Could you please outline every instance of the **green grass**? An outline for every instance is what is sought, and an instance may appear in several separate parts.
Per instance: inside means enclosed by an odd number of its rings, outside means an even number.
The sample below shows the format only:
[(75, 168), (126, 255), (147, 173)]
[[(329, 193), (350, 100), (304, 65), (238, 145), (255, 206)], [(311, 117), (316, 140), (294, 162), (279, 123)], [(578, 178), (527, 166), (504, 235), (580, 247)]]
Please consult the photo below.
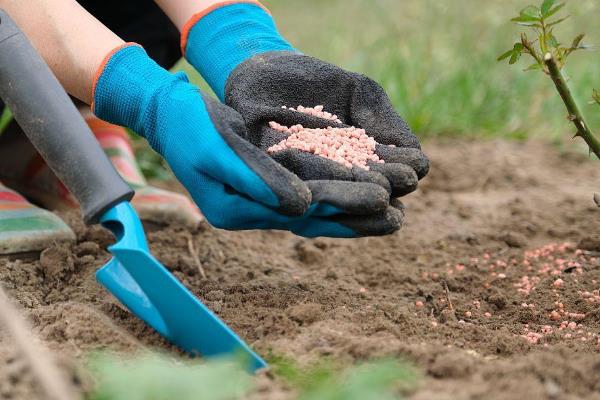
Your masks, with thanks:
[[(512, 46), (521, 29), (508, 21), (532, 0), (483, 1), (477, 0), (440, 1), (436, 0), (335, 0), (321, 1), (265, 0), (285, 37), (305, 53), (331, 62), (353, 71), (364, 73), (383, 85), (397, 109), (420, 136), (464, 135), (478, 137), (502, 137), (525, 138), (531, 135), (541, 136), (553, 140), (568, 138), (572, 130), (566, 120), (566, 112), (550, 80), (535, 72), (523, 73), (521, 69), (496, 62), (497, 56)], [(575, 91), (591, 125), (600, 131), (600, 107), (587, 105), (594, 86), (600, 87), (599, 52), (582, 52), (573, 56), (567, 69)], [(600, 4), (597, 0), (570, 0), (565, 9), (572, 17), (558, 28), (557, 36), (569, 39), (579, 32), (587, 32), (586, 43), (600, 44), (600, 31), (597, 26)]]
[[(496, 58), (517, 40), (520, 29), (509, 21), (523, 7), (538, 0), (501, 0), (492, 1), (470, 0), (327, 0), (263, 0), (272, 12), (282, 33), (292, 44), (305, 53), (370, 76), (384, 86), (396, 108), (420, 137), (450, 136), (497, 137), (520, 139), (536, 136), (560, 143), (569, 138), (575, 129), (566, 121), (566, 111), (550, 80), (538, 72), (522, 72), (528, 63), (519, 64), (521, 68), (497, 62)], [(572, 56), (566, 70), (577, 98), (593, 130), (600, 133), (600, 107), (588, 104), (594, 87), (600, 88), (600, 51), (578, 53)], [(587, 33), (586, 43), (600, 45), (600, 31), (597, 26), (600, 4), (597, 0), (568, 0), (565, 10), (572, 17), (557, 28), (557, 36), (569, 39), (581, 32)], [(157, 156), (142, 146), (137, 154), (143, 156), (142, 167), (145, 173), (156, 178), (168, 177)], [(194, 82), (207, 89), (206, 85), (184, 61), (175, 68), (187, 71)], [(582, 149), (586, 149), (582, 141), (574, 141)]]
[(209, 363), (201, 363), (189, 361), (176, 360), (168, 356), (155, 353), (150, 353), (131, 358), (122, 358), (112, 354), (100, 353), (92, 357), (88, 363), (88, 367), (95, 383), (93, 391), (86, 397), (90, 400), (194, 400), (198, 399), (215, 400), (228, 400), (241, 398), (253, 388), (251, 377), (241, 369), (238, 362), (231, 360), (213, 361)]
[[(131, 358), (124, 358), (108, 353), (100, 353), (92, 356), (87, 363), (87, 369), (91, 375), (93, 386), (86, 398), (90, 400), (189, 400), (202, 398), (208, 400), (229, 400), (245, 398), (254, 388), (254, 381), (245, 371), (241, 360), (215, 360), (204, 362), (177, 359), (156, 353), (141, 354)], [(377, 360), (356, 365), (344, 365), (325, 359), (303, 367), (290, 357), (271, 355), (268, 360), (274, 375), (295, 392), (297, 400), (392, 400), (401, 398), (402, 393), (415, 388), (420, 376), (413, 367), (407, 363), (392, 359)]]
[(298, 400), (390, 400), (402, 398), (402, 393), (415, 388), (419, 380), (419, 374), (416, 369), (406, 362), (393, 359), (384, 359), (367, 362), (353, 366), (344, 366), (326, 358), (307, 366), (302, 366), (292, 358), (279, 355), (270, 355), (268, 361), (274, 373), (291, 387), (298, 391)]

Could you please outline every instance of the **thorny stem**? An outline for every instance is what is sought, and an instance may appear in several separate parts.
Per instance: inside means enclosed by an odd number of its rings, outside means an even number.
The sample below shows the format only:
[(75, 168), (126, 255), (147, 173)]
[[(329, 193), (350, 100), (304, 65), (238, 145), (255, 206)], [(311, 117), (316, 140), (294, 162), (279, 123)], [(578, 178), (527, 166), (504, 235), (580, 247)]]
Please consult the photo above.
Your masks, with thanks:
[(537, 63), (541, 65), (542, 61), (537, 52), (533, 47), (525, 35), (526, 34), (522, 34), (521, 37), (521, 42), (530, 55), (537, 61)]
[(66, 379), (62, 376), (58, 369), (51, 360), (51, 356), (46, 349), (36, 342), (37, 339), (30, 334), (31, 329), (13, 305), (2, 288), (0, 286), (0, 325), (9, 333), (18, 349), (29, 365), (33, 376), (45, 393), (44, 399), (55, 400), (66, 400), (75, 399), (75, 395), (73, 390)]
[(577, 129), (577, 134), (574, 136), (580, 136), (587, 144), (592, 152), (600, 159), (600, 142), (591, 131), (580, 110), (573, 96), (566, 80), (551, 53), (546, 53), (544, 57), (544, 62), (548, 69), (550, 75), (569, 113), (569, 119), (573, 122)]

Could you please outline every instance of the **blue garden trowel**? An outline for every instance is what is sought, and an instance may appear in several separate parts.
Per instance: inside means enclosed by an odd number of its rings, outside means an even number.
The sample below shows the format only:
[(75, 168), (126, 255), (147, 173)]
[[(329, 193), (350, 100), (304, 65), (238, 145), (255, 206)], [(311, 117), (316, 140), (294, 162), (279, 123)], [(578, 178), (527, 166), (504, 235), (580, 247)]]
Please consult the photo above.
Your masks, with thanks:
[(115, 235), (116, 243), (108, 248), (114, 257), (95, 274), (99, 282), (116, 297), (134, 314), (143, 320), (168, 340), (189, 353), (206, 357), (236, 354), (248, 357), (251, 371), (266, 367), (266, 363), (255, 353), (227, 326), (150, 254), (141, 223), (129, 201), (135, 194), (117, 173), (61, 85), (21, 31), (4, 11), (0, 10), (0, 96), (12, 111), (16, 120), (50, 167), (80, 202), (85, 222), (89, 224), (100, 223)]

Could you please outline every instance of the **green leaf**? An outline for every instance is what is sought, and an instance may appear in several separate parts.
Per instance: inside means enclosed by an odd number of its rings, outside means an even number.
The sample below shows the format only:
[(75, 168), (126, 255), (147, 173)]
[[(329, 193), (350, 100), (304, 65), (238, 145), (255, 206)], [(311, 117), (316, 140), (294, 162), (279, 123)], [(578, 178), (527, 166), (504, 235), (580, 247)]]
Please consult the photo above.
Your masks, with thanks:
[(559, 11), (564, 7), (566, 3), (561, 3), (544, 14), (544, 18), (549, 18), (555, 14)]
[(554, 4), (555, 4), (556, 0), (544, 0), (541, 6), (541, 12), (544, 17), (546, 17), (546, 14), (550, 11)]
[(582, 41), (585, 36), (585, 34), (581, 33), (583, 34), (580, 34), (573, 39), (571, 47), (575, 49), (575, 48), (579, 48), (580, 45)]
[(520, 58), (522, 53), (525, 48), (523, 44), (519, 42), (518, 42), (516, 43), (515, 43), (512, 49), (506, 52), (499, 56), (497, 60), (500, 61), (510, 57), (509, 63), (514, 64)]
[(542, 67), (539, 63), (535, 62), (537, 63), (532, 64), (528, 67), (523, 70), (525, 71), (540, 70)]
[(599, 105), (600, 105), (600, 91), (596, 90), (598, 89), (593, 89), (593, 92), (592, 97), (595, 102)]
[(542, 16), (542, 14), (540, 8), (536, 6), (531, 5), (526, 7), (520, 12), (520, 17), (526, 18), (530, 18), (534, 20), (540, 20)]
[(513, 49), (510, 50), (504, 53), (497, 58), (497, 61), (501, 61), (506, 59), (512, 55), (513, 53)]
[(555, 36), (551, 33), (548, 34), (547, 41), (548, 45), (554, 48), (560, 47), (559, 46), (560, 44)]
[(516, 22), (516, 24), (522, 26), (531, 27), (542, 28), (541, 24), (540, 24), (537, 22)]
[(567, 16), (565, 17), (560, 19), (549, 23), (546, 25), (549, 27), (556, 25), (564, 21), (570, 17), (571, 16)]
[(511, 21), (518, 23), (540, 22), (542, 17), (541, 12), (539, 8), (535, 6), (528, 6), (520, 11), (519, 16), (511, 19)]
[(515, 52), (513, 51), (509, 61), (509, 64), (515, 64), (521, 57), (521, 53), (519, 52)]
[(511, 19), (512, 22), (516, 22), (517, 23), (522, 24), (530, 22), (536, 23), (534, 22), (539, 22), (540, 20), (539, 18), (535, 18), (521, 15), (522, 16), (516, 17)]

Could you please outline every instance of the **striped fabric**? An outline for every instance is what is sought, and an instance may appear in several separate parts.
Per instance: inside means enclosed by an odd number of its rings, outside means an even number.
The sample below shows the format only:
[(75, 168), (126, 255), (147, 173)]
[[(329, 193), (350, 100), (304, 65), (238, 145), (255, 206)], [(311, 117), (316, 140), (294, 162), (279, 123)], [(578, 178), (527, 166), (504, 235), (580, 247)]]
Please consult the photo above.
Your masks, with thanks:
[[(131, 203), (143, 220), (167, 225), (176, 224), (194, 228), (203, 218), (199, 210), (189, 198), (182, 194), (157, 188), (148, 184), (138, 166), (131, 145), (127, 131), (122, 127), (107, 123), (95, 117), (85, 119), (101, 146), (119, 173), (137, 192)], [(52, 210), (65, 210), (78, 208), (78, 203), (69, 191), (47, 166), (39, 154), (27, 143), (27, 148), (7, 150), (1, 154), (7, 165), (5, 169), (12, 171), (10, 178), (2, 176), (6, 184), (46, 208)], [(33, 207), (26, 202), (22, 207)], [(17, 222), (12, 220), (11, 226), (16, 226)], [(8, 231), (8, 222), (5, 222), (5, 230)], [(8, 205), (0, 205), (0, 210)], [(10, 208), (18, 206), (11, 203)], [(23, 158), (28, 161), (23, 162)]]
[(119, 173), (136, 191), (132, 204), (142, 219), (163, 224), (178, 224), (193, 227), (197, 226), (203, 218), (199, 210), (189, 198), (181, 194), (157, 188), (149, 185), (143, 176), (136, 162), (127, 131), (122, 127), (108, 123), (97, 118), (93, 117), (86, 120), (101, 146)]
[(129, 139), (128, 134), (124, 128), (108, 123), (97, 118), (91, 118), (85, 119), (106, 154), (125, 181), (135, 188), (148, 185), (138, 166)]
[(75, 239), (73, 232), (59, 217), (46, 210), (41, 209), (28, 202), (24, 197), (0, 184), (0, 254), (9, 254), (23, 252), (42, 250), (57, 241), (69, 241)]

